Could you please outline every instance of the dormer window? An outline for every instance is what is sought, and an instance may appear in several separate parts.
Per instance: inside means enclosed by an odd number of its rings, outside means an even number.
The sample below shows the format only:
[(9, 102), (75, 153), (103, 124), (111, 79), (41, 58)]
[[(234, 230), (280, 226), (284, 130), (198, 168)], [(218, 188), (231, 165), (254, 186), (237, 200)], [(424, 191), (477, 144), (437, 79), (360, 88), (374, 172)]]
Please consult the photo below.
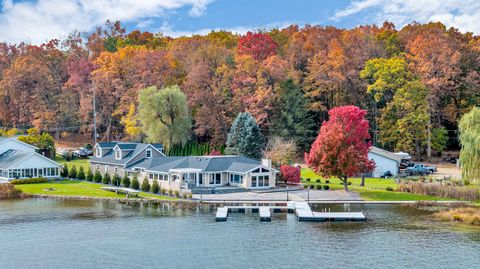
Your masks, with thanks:
[(120, 149), (116, 149), (115, 152), (115, 157), (117, 160), (121, 159), (121, 150)]
[(102, 152), (100, 147), (97, 147), (96, 150), (96, 157), (102, 157)]
[(146, 158), (151, 158), (152, 156), (152, 150), (151, 149), (147, 149), (146, 152)]

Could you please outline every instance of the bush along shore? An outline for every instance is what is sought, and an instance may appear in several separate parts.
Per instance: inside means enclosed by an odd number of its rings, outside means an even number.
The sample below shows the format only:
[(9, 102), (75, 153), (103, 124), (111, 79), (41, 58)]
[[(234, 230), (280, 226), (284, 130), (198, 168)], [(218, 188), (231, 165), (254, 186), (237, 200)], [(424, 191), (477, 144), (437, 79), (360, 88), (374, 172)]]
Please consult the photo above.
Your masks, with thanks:
[(473, 204), (466, 202), (461, 202), (439, 203), (432, 201), (421, 201), (416, 203), (407, 205), (413, 207), (434, 212), (432, 216), (437, 219), (442, 221), (446, 221), (471, 225), (480, 227), (480, 206), (476, 206)]
[(28, 195), (27, 195), (20, 190), (16, 189), (12, 184), (7, 184), (0, 184), (0, 200), (3, 199), (20, 199), (28, 197)]
[(438, 182), (430, 183), (426, 183), (410, 181), (405, 183), (403, 182), (398, 185), (397, 191), (402, 192), (412, 193), (433, 196), (454, 199), (459, 199), (472, 201), (476, 201), (480, 200), (480, 195), (477, 189), (472, 188), (455, 186)]

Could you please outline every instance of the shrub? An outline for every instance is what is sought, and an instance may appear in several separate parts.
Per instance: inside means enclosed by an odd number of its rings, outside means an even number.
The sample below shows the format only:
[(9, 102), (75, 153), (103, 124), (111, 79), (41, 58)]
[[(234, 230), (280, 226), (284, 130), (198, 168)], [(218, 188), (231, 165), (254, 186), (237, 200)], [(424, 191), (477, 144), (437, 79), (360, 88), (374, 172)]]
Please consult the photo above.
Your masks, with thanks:
[(160, 191), (162, 195), (166, 194), (167, 192), (168, 191), (164, 188), (160, 188), (162, 189)]
[(193, 196), (192, 193), (188, 193), (187, 198), (192, 199)]
[(322, 186), (320, 185), (316, 185), (316, 189), (319, 190), (323, 189), (322, 188)]
[(312, 180), (310, 178), (306, 178), (306, 181), (309, 182)]
[(179, 197), (179, 190), (175, 190), (174, 193), (176, 197)]
[(86, 179), (88, 181), (93, 181), (94, 175), (91, 170), (90, 167), (87, 172)]
[(464, 181), (464, 185), (467, 186), (471, 184), (470, 180), (466, 179)]
[(309, 187), (309, 185), (303, 185), (304, 189), (308, 189)]
[(452, 185), (445, 184), (439, 183), (424, 183), (411, 181), (404, 183), (403, 182), (398, 185), (397, 191), (404, 192), (413, 193), (432, 196), (448, 198), (457, 199), (472, 200), (476, 200), (480, 199), (480, 195), (476, 189), (465, 187), (459, 187)]
[(112, 180), (111, 184), (115, 186), (120, 186), (121, 182), (121, 179), (118, 174), (114, 174), (113, 178), (112, 176)]
[(122, 181), (122, 186), (126, 188), (129, 188), (131, 183), (130, 181), (130, 177), (129, 179), (128, 175), (125, 174), (125, 175)]
[(352, 183), (353, 182), (349, 181), (348, 180), (347, 185), (351, 185)]
[(330, 180), (325, 180), (325, 183), (328, 184), (330, 183)]
[(321, 181), (322, 180), (318, 179), (317, 178), (316, 183), (321, 183)]
[(187, 192), (183, 192), (182, 198), (183, 197), (185, 199), (188, 197), (188, 193)]
[(173, 194), (173, 190), (171, 189), (169, 189), (168, 192), (171, 197)]
[(69, 171), (68, 177), (71, 179), (73, 179), (77, 177), (77, 170), (75, 165), (72, 165), (72, 166)]
[(393, 191), (393, 188), (389, 186), (387, 188), (386, 186), (386, 191)]
[(325, 185), (323, 186), (324, 190), (329, 190), (330, 186), (329, 188), (329, 185)]
[(106, 172), (102, 179), (102, 183), (105, 184), (110, 184), (111, 180), (111, 178), (109, 174), (107, 173)]
[(160, 189), (160, 187), (157, 181), (158, 180), (154, 180), (151, 187), (151, 192), (154, 193), (159, 193)]
[(99, 171), (97, 170), (94, 175), (93, 180), (93, 181), (98, 183), (101, 182), (102, 182), (102, 177)]
[(135, 176), (131, 182), (130, 188), (131, 187), (133, 189), (138, 190), (140, 187), (139, 181), (138, 180), (136, 176)]
[(62, 168), (61, 173), (60, 172), (61, 177), (65, 178), (68, 177), (69, 173), (68, 168), (66, 164), (64, 164)]
[(292, 183), (296, 184), (300, 183), (300, 177), (301, 173), (300, 168), (288, 165), (281, 165), (280, 167), (281, 177), (284, 181), (286, 183)]
[(84, 171), (84, 169), (81, 165), (76, 176), (77, 179), (81, 180), (85, 180), (85, 176), (86, 178)]
[(48, 179), (46, 178), (29, 178), (27, 179), (19, 179), (11, 180), (10, 183), (14, 185), (24, 184), (28, 184), (43, 183), (48, 182)]
[(11, 184), (0, 184), (0, 200), (3, 199), (12, 199), (23, 198), (24, 196), (21, 190), (17, 189)]
[(149, 192), (151, 188), (150, 184), (147, 177), (146, 177), (142, 180), (141, 189), (141, 190), (145, 192)]

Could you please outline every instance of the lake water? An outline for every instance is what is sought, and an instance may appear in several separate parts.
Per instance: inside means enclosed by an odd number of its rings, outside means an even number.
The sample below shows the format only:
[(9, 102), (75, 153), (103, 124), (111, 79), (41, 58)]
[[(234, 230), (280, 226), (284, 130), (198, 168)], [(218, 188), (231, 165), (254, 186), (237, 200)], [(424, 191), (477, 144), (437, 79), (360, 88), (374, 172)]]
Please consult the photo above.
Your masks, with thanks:
[[(62, 201), (43, 199), (30, 199), (19, 201), (0, 201), (0, 268), (28, 268), (32, 269), (53, 268), (273, 268), (336, 268), (345, 267), (370, 268), (480, 268), (480, 230), (461, 228), (432, 220), (428, 212), (404, 206), (394, 205), (365, 205), (351, 206), (352, 211), (365, 210), (369, 220), (365, 223), (323, 223), (297, 222), (292, 214), (279, 213), (273, 215), (272, 222), (260, 224), (258, 214), (230, 214), (227, 222), (214, 222), (214, 209), (206, 206), (193, 209), (170, 209), (166, 207), (135, 207), (107, 202), (77, 201)], [(325, 206), (335, 210), (343, 210), (344, 206)]]

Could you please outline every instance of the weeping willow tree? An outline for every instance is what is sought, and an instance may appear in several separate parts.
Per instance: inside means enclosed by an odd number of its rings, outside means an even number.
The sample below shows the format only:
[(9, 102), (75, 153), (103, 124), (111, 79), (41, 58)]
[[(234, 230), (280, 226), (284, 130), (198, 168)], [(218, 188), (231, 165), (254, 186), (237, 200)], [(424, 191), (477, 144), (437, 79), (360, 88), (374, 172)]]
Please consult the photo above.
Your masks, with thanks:
[(480, 186), (480, 109), (475, 107), (468, 113), (463, 116), (460, 121), (459, 126), (460, 137), (461, 147), (460, 158), (462, 174), (463, 179), (467, 179), (475, 182)]

